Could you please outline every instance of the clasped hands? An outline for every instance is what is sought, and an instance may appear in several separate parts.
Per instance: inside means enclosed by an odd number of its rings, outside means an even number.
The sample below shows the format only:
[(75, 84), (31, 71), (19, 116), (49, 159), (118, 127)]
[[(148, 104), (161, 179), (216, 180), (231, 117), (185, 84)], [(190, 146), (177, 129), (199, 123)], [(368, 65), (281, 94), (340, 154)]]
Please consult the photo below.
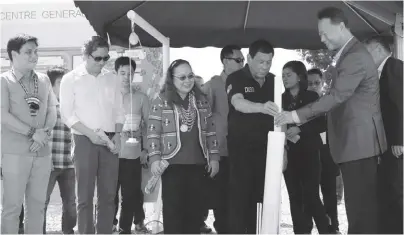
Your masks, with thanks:
[(30, 151), (32, 152), (36, 152), (38, 151), (49, 142), (51, 138), (50, 131), (47, 129), (36, 129), (35, 133), (34, 134), (31, 139), (33, 142), (30, 147)]
[(102, 130), (96, 130), (92, 132), (87, 136), (93, 144), (107, 146), (113, 154), (118, 154), (121, 148), (121, 144), (120, 133), (115, 133), (111, 140), (109, 138)]

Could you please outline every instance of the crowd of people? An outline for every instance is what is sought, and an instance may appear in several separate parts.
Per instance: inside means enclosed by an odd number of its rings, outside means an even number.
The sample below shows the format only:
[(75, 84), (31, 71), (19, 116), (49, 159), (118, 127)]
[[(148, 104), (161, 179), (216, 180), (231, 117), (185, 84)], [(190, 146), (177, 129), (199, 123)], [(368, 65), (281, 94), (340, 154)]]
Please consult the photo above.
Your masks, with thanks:
[[(102, 37), (94, 36), (83, 45), (83, 64), (69, 72), (61, 66), (49, 69), (46, 75), (35, 71), (38, 58), (38, 39), (24, 33), (10, 39), (6, 47), (13, 68), (1, 74), (1, 153), (3, 194), (1, 220), (1, 233), (8, 234), (24, 233), (33, 234), (46, 233), (46, 212), (54, 186), (58, 183), (63, 204), (61, 223), (63, 234), (72, 234), (76, 225), (80, 234), (110, 234), (115, 231), (130, 235), (133, 223), (136, 233), (150, 233), (145, 224), (141, 173), (142, 166), (148, 167), (154, 176), (161, 176), (164, 234), (198, 234), (212, 231), (205, 223), (209, 209), (213, 209), (215, 219), (214, 228), (218, 234), (256, 234), (257, 202), (263, 202), (264, 194), (265, 168), (267, 159), (267, 134), (274, 129), (274, 124), (285, 127), (284, 179), (288, 190), (294, 234), (312, 233), (313, 219), (320, 234), (339, 234), (337, 177), (342, 175), (344, 182), (346, 211), (349, 225), (348, 233), (403, 233), (403, 135), (403, 62), (392, 57), (390, 46), (382, 36), (375, 36), (360, 43), (350, 31), (346, 17), (340, 9), (331, 7), (320, 10), (317, 16), (320, 39), (329, 50), (335, 52), (334, 61), (325, 72), (315, 68), (308, 70), (301, 61), (289, 61), (282, 68), (282, 80), (286, 91), (282, 95), (282, 108), (274, 103), (275, 75), (269, 72), (275, 55), (273, 46), (266, 40), (257, 40), (250, 45), (246, 63), (240, 47), (236, 45), (225, 46), (220, 53), (223, 71), (205, 83), (193, 71), (190, 63), (182, 59), (174, 60), (168, 69), (164, 85), (157, 97), (150, 99), (132, 80), (137, 64), (127, 56), (116, 59), (114, 71), (107, 71), (104, 67), (109, 59), (110, 44)], [(330, 87), (323, 91), (323, 75), (331, 79)], [(94, 192), (97, 188), (97, 202), (94, 209)], [(119, 221), (117, 215), (120, 200), (121, 207)]]

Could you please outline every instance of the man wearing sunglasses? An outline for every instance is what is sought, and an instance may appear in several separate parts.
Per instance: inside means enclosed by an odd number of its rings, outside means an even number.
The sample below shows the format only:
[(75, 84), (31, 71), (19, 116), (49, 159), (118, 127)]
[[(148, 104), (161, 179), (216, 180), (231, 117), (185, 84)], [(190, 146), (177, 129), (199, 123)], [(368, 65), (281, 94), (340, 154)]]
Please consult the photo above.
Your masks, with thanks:
[[(83, 49), (84, 63), (63, 77), (60, 87), (60, 105), (62, 118), (67, 126), (72, 129), (74, 146), (72, 153), (74, 160), (77, 181), (78, 213), (78, 233), (83, 234), (111, 234), (115, 207), (114, 202), (118, 177), (118, 153), (120, 149), (120, 133), (122, 129), (124, 120), (124, 113), (122, 105), (121, 81), (115, 74), (104, 69), (105, 65), (109, 58), (109, 45), (102, 37), (95, 36), (85, 43)], [(93, 199), (96, 180), (97, 182), (97, 218), (95, 231), (93, 220)], [(107, 142), (100, 134), (111, 139), (114, 145), (107, 147)]]
[[(228, 75), (244, 67), (244, 57), (239, 46), (235, 45), (228, 45), (221, 50), (220, 59), (223, 65), (223, 70), (221, 74), (213, 77), (213, 78), (200, 87), (208, 95), (208, 99), (212, 108), (213, 117), (216, 123), (216, 131), (219, 144), (219, 149), (221, 158), (220, 163), (220, 172), (212, 179), (208, 177), (208, 186), (207, 191), (209, 191), (207, 195), (214, 195), (214, 198), (210, 198), (208, 205), (206, 205), (204, 213), (204, 220), (207, 219), (209, 209), (212, 208), (214, 213), (215, 220), (214, 225), (215, 229), (218, 234), (227, 234), (227, 215), (226, 211), (227, 207), (228, 168), (228, 162), (227, 158), (228, 154), (227, 147), (227, 116), (229, 111), (227, 95), (225, 86)], [(201, 233), (210, 233), (211, 229), (203, 221), (201, 228)]]

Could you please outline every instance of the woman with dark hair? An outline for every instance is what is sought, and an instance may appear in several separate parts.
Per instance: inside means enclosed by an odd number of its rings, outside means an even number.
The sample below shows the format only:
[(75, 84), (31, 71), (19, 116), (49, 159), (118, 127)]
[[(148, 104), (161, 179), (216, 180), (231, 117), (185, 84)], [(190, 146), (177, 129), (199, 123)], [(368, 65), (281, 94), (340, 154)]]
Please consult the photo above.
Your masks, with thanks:
[(188, 61), (182, 60), (175, 60), (168, 69), (165, 85), (158, 97), (154, 99), (151, 105), (148, 124), (148, 141), (147, 145), (151, 167), (153, 175), (162, 177), (162, 190), (164, 233), (169, 234), (198, 234), (202, 215), (202, 199), (204, 178), (207, 173), (213, 178), (219, 170), (219, 155), (214, 123), (212, 121), (211, 109), (206, 97), (195, 84), (195, 76)]
[[(329, 233), (329, 222), (319, 195), (320, 173), (320, 150), (322, 143), (320, 133), (324, 131), (325, 127), (324, 118), (317, 118), (305, 124), (298, 126), (294, 124), (287, 125), (286, 137), (288, 139), (286, 148), (287, 148), (288, 165), (284, 173), (285, 180), (289, 196), (294, 232), (296, 234), (310, 234), (313, 227), (312, 220), (314, 218), (319, 234), (325, 234)], [(299, 61), (290, 61), (284, 65), (282, 75), (284, 85), (286, 90), (282, 95), (282, 106), (283, 110), (288, 111), (295, 110), (308, 104), (319, 98), (318, 93), (307, 90), (307, 71), (304, 64)]]

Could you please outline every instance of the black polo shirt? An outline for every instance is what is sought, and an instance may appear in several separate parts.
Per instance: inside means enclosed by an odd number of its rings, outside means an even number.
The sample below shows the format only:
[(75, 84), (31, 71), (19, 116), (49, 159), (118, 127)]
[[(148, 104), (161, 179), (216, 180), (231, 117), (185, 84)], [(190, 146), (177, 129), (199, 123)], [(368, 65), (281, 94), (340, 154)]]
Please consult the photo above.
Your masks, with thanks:
[(274, 120), (272, 116), (260, 113), (252, 113), (248, 114), (237, 111), (231, 103), (232, 96), (239, 93), (243, 95), (246, 100), (256, 103), (265, 103), (268, 101), (274, 101), (274, 81), (275, 75), (270, 73), (265, 77), (265, 81), (262, 87), (260, 85), (253, 77), (250, 71), (248, 64), (246, 64), (245, 67), (229, 75), (226, 84), (226, 88), (229, 100), (228, 131), (228, 137), (232, 140), (238, 140), (248, 142), (259, 142), (264, 141), (266, 144), (268, 132), (273, 130), (274, 124)]

